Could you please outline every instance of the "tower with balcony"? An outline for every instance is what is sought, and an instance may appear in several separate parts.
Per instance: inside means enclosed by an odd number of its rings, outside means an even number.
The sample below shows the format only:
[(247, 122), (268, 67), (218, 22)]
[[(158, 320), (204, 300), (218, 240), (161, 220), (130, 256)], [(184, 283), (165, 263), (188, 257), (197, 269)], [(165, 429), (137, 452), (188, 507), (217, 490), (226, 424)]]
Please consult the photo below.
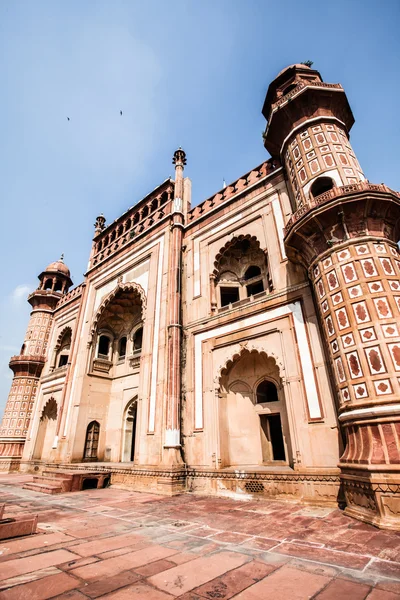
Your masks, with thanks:
[(72, 283), (69, 270), (62, 258), (58, 261), (51, 263), (39, 276), (39, 287), (29, 295), (28, 301), (32, 307), (30, 318), (23, 343), (19, 354), (11, 358), (9, 365), (13, 373), (13, 379), (0, 429), (0, 470), (17, 469), (21, 458), (25, 441), (29, 426), (41, 374), (47, 357), (48, 343), (52, 325), (53, 312), (61, 297), (66, 294)]
[(400, 234), (400, 194), (383, 185), (371, 184), (366, 180), (349, 140), (349, 132), (355, 120), (342, 85), (324, 83), (319, 72), (303, 64), (295, 64), (283, 70), (269, 86), (263, 109), (267, 124), (264, 139), (266, 149), (284, 164), (293, 213), (286, 225), (284, 241), (288, 257), (306, 269), (313, 288), (327, 355), (331, 363), (338, 400), (338, 417), (346, 438), (346, 447), (339, 464), (348, 514), (381, 527), (400, 529), (400, 331), (400, 258), (397, 244)]

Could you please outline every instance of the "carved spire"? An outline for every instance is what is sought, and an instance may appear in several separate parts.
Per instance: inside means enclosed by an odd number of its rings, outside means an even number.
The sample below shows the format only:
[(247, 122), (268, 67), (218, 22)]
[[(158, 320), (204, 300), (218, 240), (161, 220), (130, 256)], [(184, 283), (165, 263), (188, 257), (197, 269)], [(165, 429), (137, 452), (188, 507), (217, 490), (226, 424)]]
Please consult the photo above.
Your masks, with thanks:
[(186, 154), (183, 149), (180, 146), (174, 153), (172, 163), (177, 167), (179, 166), (183, 168), (186, 164)]
[(95, 229), (95, 235), (97, 235), (103, 231), (105, 227), (105, 224), (106, 220), (102, 212), (96, 219), (96, 221), (94, 225)]

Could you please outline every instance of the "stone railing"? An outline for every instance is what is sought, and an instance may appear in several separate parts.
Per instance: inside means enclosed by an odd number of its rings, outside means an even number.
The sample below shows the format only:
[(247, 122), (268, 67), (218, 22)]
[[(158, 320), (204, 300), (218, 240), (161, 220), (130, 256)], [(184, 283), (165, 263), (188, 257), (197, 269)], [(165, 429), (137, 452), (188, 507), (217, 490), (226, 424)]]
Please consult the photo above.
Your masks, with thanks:
[(171, 203), (173, 196), (174, 184), (172, 180), (168, 180), (159, 187), (98, 234), (95, 238), (95, 253), (91, 261), (91, 266), (94, 266), (115, 252), (138, 234), (146, 230), (158, 221), (171, 212)]
[(13, 364), (24, 362), (41, 363), (45, 363), (46, 359), (46, 357), (42, 355), (34, 355), (28, 354), (26, 355), (18, 355), (12, 356), (9, 362), (10, 367)]
[(362, 182), (339, 187), (335, 187), (330, 190), (319, 195), (314, 198), (310, 197), (309, 201), (303, 204), (291, 217), (288, 221), (284, 229), (284, 236), (286, 236), (295, 223), (300, 220), (303, 216), (317, 206), (327, 203), (335, 199), (360, 192), (382, 192), (389, 193), (396, 196), (400, 199), (400, 193), (392, 190), (383, 184), (373, 184), (366, 182)]
[(194, 221), (212, 209), (218, 206), (231, 197), (244, 191), (249, 187), (278, 168), (280, 164), (278, 160), (269, 159), (231, 184), (227, 186), (215, 194), (192, 209), (188, 214), (188, 222)]
[(294, 88), (289, 92), (283, 96), (281, 98), (271, 105), (269, 116), (280, 106), (285, 103), (298, 93), (301, 90), (305, 88), (320, 88), (335, 89), (344, 90), (340, 84), (334, 84), (315, 81), (315, 82), (310, 81), (308, 82), (301, 82)]
[(71, 301), (81, 295), (85, 284), (81, 283), (66, 294), (62, 296), (57, 304), (57, 309), (61, 306)]

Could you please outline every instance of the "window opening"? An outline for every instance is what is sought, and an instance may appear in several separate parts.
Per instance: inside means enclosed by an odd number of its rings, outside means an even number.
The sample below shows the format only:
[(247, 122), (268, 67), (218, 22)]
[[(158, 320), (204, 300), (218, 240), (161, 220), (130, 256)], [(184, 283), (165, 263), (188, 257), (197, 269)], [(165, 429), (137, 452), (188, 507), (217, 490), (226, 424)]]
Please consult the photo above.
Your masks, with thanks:
[(334, 188), (334, 183), (332, 179), (328, 177), (320, 177), (313, 183), (310, 190), (313, 197), (316, 197)]
[(143, 328), (141, 327), (135, 332), (133, 346), (134, 351), (138, 351), (142, 349), (143, 337)]
[(278, 398), (277, 389), (274, 383), (267, 380), (263, 380), (258, 386), (256, 392), (257, 399), (257, 403), (275, 402), (279, 400)]
[(253, 283), (246, 286), (247, 294), (248, 297), (253, 296), (264, 291), (264, 286), (262, 281), (258, 281)]
[(239, 301), (239, 288), (235, 287), (221, 287), (220, 289), (221, 301), (221, 307), (226, 306), (232, 303)]
[(67, 365), (68, 361), (68, 355), (63, 354), (59, 357), (59, 361), (58, 366), (59, 368)]
[(121, 359), (125, 358), (126, 352), (127, 343), (127, 339), (126, 337), (122, 337), (119, 341), (118, 354), (119, 359)]
[(101, 335), (99, 339), (98, 350), (98, 357), (104, 358), (108, 358), (109, 354), (110, 344), (110, 340), (107, 336), (103, 335)]
[(260, 267), (253, 265), (247, 269), (245, 273), (244, 278), (246, 281), (258, 276), (261, 276), (261, 271)]

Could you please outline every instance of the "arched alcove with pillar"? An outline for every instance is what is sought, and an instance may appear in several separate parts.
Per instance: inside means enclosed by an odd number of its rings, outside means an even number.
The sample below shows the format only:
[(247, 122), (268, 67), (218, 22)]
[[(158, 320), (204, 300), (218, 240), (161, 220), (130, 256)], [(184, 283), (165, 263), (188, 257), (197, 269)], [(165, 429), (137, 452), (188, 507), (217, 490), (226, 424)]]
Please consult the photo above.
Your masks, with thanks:
[(122, 428), (123, 428), (122, 449), (121, 462), (133, 462), (135, 458), (136, 426), (137, 428), (137, 397), (134, 397), (127, 405), (124, 412)]
[(275, 465), (288, 465), (292, 456), (285, 395), (279, 366), (274, 358), (263, 351), (243, 349), (226, 362), (220, 371), (218, 383), (219, 411), (219, 430), (221, 467), (247, 467)]
[(56, 433), (57, 416), (58, 414), (57, 403), (52, 396), (46, 403), (43, 408), (39, 423), (33, 456), (34, 459), (43, 460), (47, 460), (50, 456), (51, 451)]

